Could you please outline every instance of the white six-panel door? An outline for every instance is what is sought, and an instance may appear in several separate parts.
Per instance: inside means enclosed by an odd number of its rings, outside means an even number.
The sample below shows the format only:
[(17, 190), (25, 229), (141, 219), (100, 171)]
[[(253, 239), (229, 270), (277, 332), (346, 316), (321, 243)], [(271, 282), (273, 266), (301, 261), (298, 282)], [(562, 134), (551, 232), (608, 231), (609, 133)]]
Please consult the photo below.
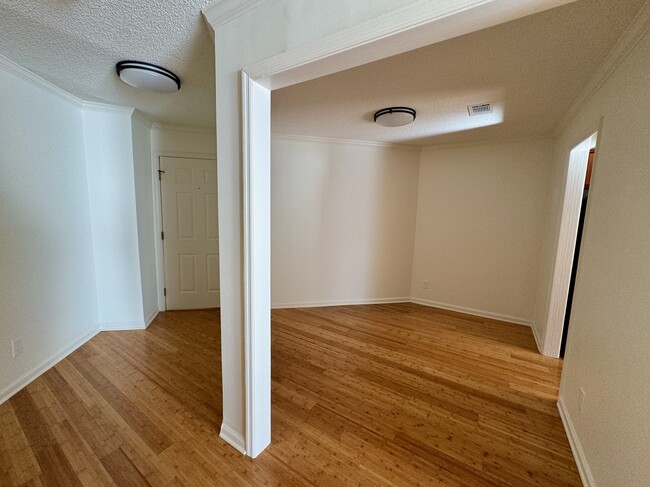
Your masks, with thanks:
[(170, 310), (213, 308), (219, 306), (219, 252), (217, 198), (217, 172), (215, 160), (171, 157), (160, 157), (162, 206), (164, 262), (165, 268), (166, 308)]

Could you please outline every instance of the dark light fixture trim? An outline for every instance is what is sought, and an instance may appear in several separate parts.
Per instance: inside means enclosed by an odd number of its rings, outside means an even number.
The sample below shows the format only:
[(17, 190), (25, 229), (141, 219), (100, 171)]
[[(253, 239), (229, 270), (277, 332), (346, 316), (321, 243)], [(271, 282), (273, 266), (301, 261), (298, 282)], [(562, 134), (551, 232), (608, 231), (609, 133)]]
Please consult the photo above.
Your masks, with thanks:
[(120, 73), (124, 70), (129, 69), (133, 69), (152, 72), (168, 78), (176, 84), (178, 90), (181, 86), (181, 80), (176, 74), (169, 70), (160, 66), (145, 62), (130, 60), (125, 60), (117, 63), (116, 68), (117, 75), (121, 78)]
[[(374, 117), (374, 121), (380, 125), (384, 126), (393, 127), (405, 125), (411, 123), (415, 120), (416, 116), (416, 111), (410, 107), (397, 106), (393, 107), (384, 108), (375, 112)], [(404, 114), (408, 116), (404, 117), (398, 117), (402, 120), (396, 121), (393, 123), (382, 123), (382, 120), (378, 121), (379, 118), (383, 116), (389, 116), (393, 114)]]

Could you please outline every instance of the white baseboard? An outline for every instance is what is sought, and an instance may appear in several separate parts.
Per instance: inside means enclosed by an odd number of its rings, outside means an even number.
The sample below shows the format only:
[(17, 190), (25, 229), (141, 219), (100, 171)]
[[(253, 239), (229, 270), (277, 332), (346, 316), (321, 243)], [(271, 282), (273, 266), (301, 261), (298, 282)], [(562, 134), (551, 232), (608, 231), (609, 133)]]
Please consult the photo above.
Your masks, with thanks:
[(559, 397), (557, 404), (558, 410), (564, 426), (576, 463), (582, 482), (585, 487), (597, 487), (591, 472), (585, 455), (574, 427), (570, 416), (562, 397)]
[(321, 301), (296, 302), (288, 303), (276, 303), (271, 305), (271, 309), (300, 308), (320, 307), (337, 306), (364, 305), (375, 304), (407, 303), (411, 301), (411, 297), (394, 297), (390, 298), (382, 298), (360, 299), (341, 300)]
[(224, 423), (222, 423), (220, 433), (220, 437), (237, 450), (246, 456), (245, 441), (242, 435), (237, 432), (232, 428)]
[(65, 348), (30, 371), (24, 374), (0, 392), (0, 404), (4, 403), (12, 396), (48, 370), (87, 342), (99, 333), (100, 329), (95, 329)]
[(139, 321), (135, 322), (109, 322), (99, 323), (99, 327), (100, 331), (117, 331), (140, 330), (144, 330), (148, 325), (143, 321)]
[(537, 328), (535, 325), (535, 323), (531, 323), (531, 327), (536, 344), (539, 353), (543, 355), (544, 355), (541, 340), (540, 340), (538, 335)]
[(491, 319), (532, 327), (532, 322), (528, 320), (519, 317), (490, 312), (448, 304), (412, 297), (409, 301), (416, 304), (448, 310)]
[(149, 326), (157, 316), (159, 313), (159, 311), (158, 310), (154, 310), (145, 321), (144, 323), (145, 329), (149, 327)]

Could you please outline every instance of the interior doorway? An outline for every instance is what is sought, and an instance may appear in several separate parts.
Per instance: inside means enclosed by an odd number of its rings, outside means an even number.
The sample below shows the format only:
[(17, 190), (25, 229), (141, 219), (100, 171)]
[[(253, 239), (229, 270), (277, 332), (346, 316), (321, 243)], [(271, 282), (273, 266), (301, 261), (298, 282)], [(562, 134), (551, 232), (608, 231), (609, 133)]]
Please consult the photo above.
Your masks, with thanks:
[(165, 310), (180, 310), (218, 308), (220, 301), (219, 270), (219, 245), (217, 199), (217, 184), (216, 161), (212, 159), (169, 157), (160, 157), (160, 176), (162, 215), (162, 228), (161, 237), (163, 244), (165, 287)]
[(560, 353), (560, 357), (564, 357), (573, 301), (574, 290), (582, 240), (587, 205), (592, 171), (593, 171), (593, 163), (595, 155), (595, 147), (590, 149), (585, 179), (576, 239), (575, 248), (566, 309), (564, 321), (564, 325)]
[(548, 356), (559, 357), (563, 354), (566, 343), (570, 321), (570, 313), (579, 259), (580, 246), (586, 214), (588, 191), (585, 195), (585, 182), (587, 178), (591, 184), (590, 161), (593, 168), (595, 156), (597, 152), (597, 133), (594, 133), (572, 148), (569, 155), (563, 204), (561, 210), (560, 230), (558, 238), (547, 323), (546, 328), (543, 353)]

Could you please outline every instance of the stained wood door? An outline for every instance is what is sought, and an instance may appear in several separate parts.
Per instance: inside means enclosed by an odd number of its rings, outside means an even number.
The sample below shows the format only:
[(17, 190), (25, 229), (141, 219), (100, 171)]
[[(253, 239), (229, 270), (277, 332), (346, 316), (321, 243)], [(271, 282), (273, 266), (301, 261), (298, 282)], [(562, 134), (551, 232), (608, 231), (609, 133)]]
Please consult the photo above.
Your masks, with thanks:
[(162, 206), (163, 222), (163, 239), (166, 295), (166, 306), (168, 310), (213, 308), (219, 306), (220, 297), (219, 274), (219, 253), (216, 160), (170, 157), (160, 157)]

